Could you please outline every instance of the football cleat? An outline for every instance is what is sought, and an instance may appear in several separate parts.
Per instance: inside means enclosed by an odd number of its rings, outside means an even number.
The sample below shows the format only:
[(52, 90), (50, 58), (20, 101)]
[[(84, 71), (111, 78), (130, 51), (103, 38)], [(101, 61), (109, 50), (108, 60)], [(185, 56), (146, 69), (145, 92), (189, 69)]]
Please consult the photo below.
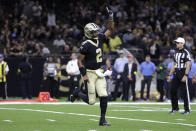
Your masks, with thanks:
[(75, 97), (72, 93), (70, 96), (70, 100), (72, 103), (78, 98), (76, 97)]
[(111, 126), (110, 123), (109, 123), (106, 121), (100, 121), (99, 126)]
[(190, 111), (185, 111), (180, 114), (182, 114), (186, 115), (190, 114)]
[(99, 122), (99, 126), (110, 126), (110, 125), (105, 119), (105, 117), (101, 117)]
[(180, 110), (178, 109), (174, 110), (172, 110), (168, 113), (170, 114), (174, 114)]
[(80, 88), (78, 88), (76, 87), (72, 94), (70, 96), (70, 101), (73, 102), (78, 98), (78, 93), (80, 92)]

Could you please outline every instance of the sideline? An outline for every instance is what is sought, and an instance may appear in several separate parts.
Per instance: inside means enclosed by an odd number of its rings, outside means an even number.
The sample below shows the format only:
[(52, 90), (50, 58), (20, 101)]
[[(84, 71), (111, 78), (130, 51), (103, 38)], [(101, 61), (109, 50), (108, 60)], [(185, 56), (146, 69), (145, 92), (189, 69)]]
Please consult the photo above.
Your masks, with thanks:
[[(82, 102), (73, 102), (75, 103), (67, 102), (0, 102), (0, 105), (16, 105), (25, 104), (44, 105), (64, 105), (62, 104), (69, 105), (87, 105), (86, 103)], [(171, 105), (171, 103), (154, 102), (153, 102), (109, 102), (108, 105)], [(190, 105), (196, 105), (196, 103), (190, 103)], [(99, 105), (99, 102), (96, 102), (95, 105)], [(179, 103), (179, 105), (183, 105), (183, 103)]]
[[(59, 114), (70, 115), (81, 116), (94, 117), (98, 118), (101, 116), (96, 115), (86, 114), (72, 113), (58, 112), (54, 111), (42, 110), (26, 109), (9, 108), (8, 108), (0, 108), (0, 110), (7, 110), (20, 111), (24, 111), (39, 112), (48, 113)], [(134, 121), (144, 122), (153, 123), (163, 124), (176, 125), (187, 126), (192, 127), (196, 127), (196, 125), (183, 123), (179, 123), (169, 122), (163, 121), (147, 120), (140, 119), (126, 118), (116, 117), (106, 116), (106, 118), (111, 119), (123, 120)]]

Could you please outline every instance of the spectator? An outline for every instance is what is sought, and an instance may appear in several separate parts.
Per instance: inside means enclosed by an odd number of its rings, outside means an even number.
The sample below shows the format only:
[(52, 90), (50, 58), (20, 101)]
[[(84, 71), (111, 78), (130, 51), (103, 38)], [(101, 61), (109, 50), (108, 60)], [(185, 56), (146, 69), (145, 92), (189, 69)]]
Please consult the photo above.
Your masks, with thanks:
[(63, 48), (63, 51), (62, 49), (61, 53), (63, 56), (68, 55), (69, 57), (70, 53), (70, 46), (66, 44)]
[[(72, 60), (68, 61), (66, 68), (66, 70), (69, 76), (68, 75), (69, 81), (69, 86), (70, 90), (69, 91), (69, 95), (70, 95), (72, 94), (74, 89), (77, 87), (79, 87), (79, 82), (81, 77), (77, 62), (78, 62), (77, 57), (75, 53), (72, 53), (71, 55), (71, 59)], [(69, 99), (71, 97), (68, 97), (68, 101)]]
[(196, 97), (196, 56), (194, 59), (194, 63), (193, 61), (191, 69), (192, 77), (192, 87), (190, 91), (191, 94), (190, 94), (192, 97), (192, 101), (194, 97), (195, 99)]
[(35, 24), (39, 24), (41, 21), (41, 20), (42, 6), (40, 5), (38, 0), (34, 3), (36, 4), (32, 7), (33, 12), (33, 16), (34, 22)]
[(9, 53), (10, 55), (15, 57), (22, 56), (23, 52), (23, 47), (19, 44), (18, 43), (16, 40), (12, 40), (12, 42), (13, 46), (9, 49)]
[(114, 79), (115, 75), (114, 68), (111, 63), (111, 60), (108, 58), (107, 57), (105, 65), (103, 67), (104, 71), (108, 70), (112, 71), (112, 75), (110, 76), (106, 76), (106, 82), (107, 86), (105, 87), (107, 87), (108, 99), (110, 102), (112, 99), (112, 91), (113, 93), (115, 88)]
[(72, 27), (73, 37), (77, 39), (78, 37), (79, 39), (80, 31), (76, 25), (75, 25)]
[(167, 72), (166, 67), (163, 62), (164, 60), (164, 58), (161, 54), (159, 58), (159, 63), (156, 70), (157, 74), (157, 90), (160, 94), (160, 98), (159, 98), (158, 102), (162, 102), (165, 100), (163, 99), (165, 95), (164, 92), (165, 92), (164, 89), (164, 83), (166, 79)]
[(115, 33), (114, 32), (110, 38), (109, 37), (109, 42), (111, 53), (111, 54), (116, 55), (117, 54), (117, 50), (119, 50), (121, 45), (122, 45), (122, 42), (119, 36)]
[(120, 7), (119, 11), (116, 13), (116, 17), (119, 19), (123, 20), (125, 22), (128, 18), (127, 13), (128, 12), (124, 11), (123, 7)]
[[(190, 100), (192, 103), (194, 96), (194, 91), (193, 82), (194, 84), (193, 80), (193, 77), (194, 73), (192, 76), (192, 70), (193, 72), (192, 68), (194, 63), (194, 59), (192, 55), (191, 58), (191, 62), (190, 60), (191, 65), (190, 72), (189, 70), (188, 77), (188, 82), (189, 94)], [(182, 96), (183, 96), (183, 95), (182, 94)]]
[(190, 50), (191, 52), (193, 45), (193, 40), (191, 36), (187, 36), (186, 39), (186, 43), (185, 44), (189, 51)]
[[(166, 94), (166, 97), (168, 100), (171, 99), (170, 92), (171, 85), (171, 81), (173, 78), (173, 73), (170, 78), (170, 79), (169, 83), (167, 80)], [(172, 62), (171, 60), (167, 67), (167, 73), (168, 75), (174, 63), (174, 61), (172, 58)], [(174, 52), (175, 52), (175, 51), (174, 50)]]
[(61, 65), (61, 60), (62, 59), (58, 58), (56, 60), (57, 73), (57, 77), (55, 77), (55, 79), (57, 82), (57, 87), (56, 94), (56, 98), (59, 98), (60, 97), (59, 92), (60, 85), (62, 81), (61, 82), (62, 72), (62, 65), (61, 67), (62, 63)]
[(45, 45), (42, 49), (42, 53), (45, 57), (45, 55), (49, 55), (50, 53), (50, 51)]
[(156, 64), (157, 64), (157, 61), (155, 61), (159, 58), (160, 54), (159, 45), (157, 42), (159, 41), (154, 41), (154, 39), (151, 43), (150, 41), (149, 49), (149, 53), (153, 62)]
[(3, 60), (4, 58), (3, 54), (0, 54), (0, 97), (1, 95), (3, 99), (7, 99), (7, 90), (6, 83), (7, 85), (6, 81), (7, 83), (6, 77), (9, 71), (9, 68), (7, 62), (6, 62)]
[(164, 62), (165, 65), (169, 65), (169, 63), (173, 62), (173, 58), (174, 56), (175, 50), (172, 49), (169, 51), (168, 58), (165, 59)]
[(29, 98), (27, 99), (32, 99), (32, 92), (31, 81), (32, 65), (28, 62), (28, 58), (24, 56), (21, 63), (19, 64), (18, 68), (18, 72), (20, 79), (20, 83), (22, 94), (22, 98), (24, 99)]
[(54, 12), (55, 11), (50, 11), (49, 10), (48, 14), (47, 18), (48, 16), (47, 22), (47, 26), (51, 27), (51, 26), (55, 27), (56, 25), (56, 16)]
[(41, 48), (39, 44), (37, 43), (36, 42), (34, 49), (34, 51), (32, 55), (35, 56), (42, 56)]
[(130, 29), (129, 29), (125, 32), (127, 33), (124, 33), (123, 37), (122, 40), (123, 38), (123, 42), (125, 46), (126, 48), (129, 42), (130, 43), (133, 38), (132, 30)]
[(128, 63), (128, 59), (124, 56), (124, 52), (125, 51), (121, 50), (119, 52), (119, 58), (116, 59), (114, 63), (114, 71), (116, 72), (115, 83), (115, 89), (113, 98), (114, 102), (118, 96), (118, 92), (119, 90), (120, 84), (124, 84), (123, 81), (123, 75), (122, 77), (123, 73), (125, 64)]
[(149, 55), (148, 54), (145, 58), (145, 61), (141, 63), (140, 70), (142, 74), (141, 89), (141, 94), (140, 101), (143, 101), (144, 97), (143, 96), (144, 92), (145, 84), (147, 84), (147, 93), (146, 100), (149, 101), (150, 99), (149, 100), (150, 93), (150, 89), (152, 78), (152, 76), (155, 72), (155, 65), (152, 61), (151, 63), (151, 59)]
[(21, 3), (23, 6), (23, 14), (29, 18), (32, 16), (32, 8), (34, 4), (34, 2), (29, 0), (25, 0), (27, 1), (23, 1), (23, 3)]
[(44, 76), (45, 84), (43, 89), (41, 90), (45, 91), (49, 91), (52, 98), (54, 97), (58, 98), (57, 93), (58, 93), (58, 89), (57, 80), (56, 82), (55, 77), (57, 77), (57, 71), (58, 69), (55, 62), (54, 61), (52, 57), (49, 57), (47, 62), (45, 62), (44, 67)]
[(53, 41), (53, 46), (59, 47), (64, 46), (66, 45), (65, 41), (62, 39), (61, 35), (59, 35), (56, 37), (58, 38)]
[(131, 85), (132, 96), (132, 100), (135, 101), (136, 101), (135, 85), (136, 81), (137, 68), (137, 64), (135, 62), (134, 64), (133, 57), (134, 56), (130, 55), (128, 57), (129, 61), (126, 65), (125, 63), (123, 74), (123, 80), (125, 84), (124, 83), (123, 92), (123, 100), (128, 101), (129, 99), (129, 89)]

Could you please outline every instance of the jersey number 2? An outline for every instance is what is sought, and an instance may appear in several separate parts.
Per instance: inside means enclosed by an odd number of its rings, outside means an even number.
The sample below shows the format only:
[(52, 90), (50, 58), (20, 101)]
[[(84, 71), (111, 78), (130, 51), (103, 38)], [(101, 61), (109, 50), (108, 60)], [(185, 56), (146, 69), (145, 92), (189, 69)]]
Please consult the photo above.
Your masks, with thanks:
[(102, 51), (99, 47), (96, 51), (97, 57), (97, 63), (102, 62), (102, 56), (101, 58), (102, 54)]

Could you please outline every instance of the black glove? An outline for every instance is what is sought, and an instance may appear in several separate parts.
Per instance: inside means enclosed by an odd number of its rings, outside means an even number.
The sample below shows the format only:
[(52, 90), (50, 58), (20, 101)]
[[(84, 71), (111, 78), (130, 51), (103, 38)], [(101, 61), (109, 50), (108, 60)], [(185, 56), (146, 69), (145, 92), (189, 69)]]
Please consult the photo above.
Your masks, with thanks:
[(109, 16), (109, 21), (113, 21), (113, 14), (112, 10), (109, 10), (107, 6), (106, 9)]

